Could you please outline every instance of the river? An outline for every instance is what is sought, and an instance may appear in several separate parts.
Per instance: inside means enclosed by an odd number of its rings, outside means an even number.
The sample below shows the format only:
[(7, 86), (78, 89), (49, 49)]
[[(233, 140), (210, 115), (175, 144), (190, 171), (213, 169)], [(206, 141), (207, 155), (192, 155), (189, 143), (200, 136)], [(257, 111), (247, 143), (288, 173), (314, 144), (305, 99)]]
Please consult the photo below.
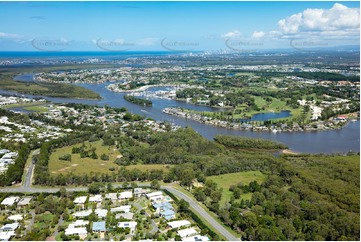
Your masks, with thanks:
[[(297, 152), (314, 153), (334, 153), (338, 152), (343, 153), (351, 151), (356, 152), (360, 152), (360, 121), (351, 122), (342, 129), (310, 132), (281, 132), (277, 133), (267, 132), (259, 132), (234, 130), (223, 128), (219, 128), (203, 124), (198, 122), (164, 114), (162, 110), (167, 107), (171, 106), (175, 106), (202, 111), (211, 111), (217, 109), (215, 108), (190, 104), (185, 102), (165, 99), (150, 99), (153, 103), (153, 107), (144, 107), (127, 102), (123, 99), (124, 93), (118, 93), (112, 92), (105, 88), (110, 83), (103, 83), (99, 84), (77, 84), (98, 93), (103, 98), (100, 100), (91, 100), (64, 98), (57, 98), (44, 96), (22, 95), (31, 98), (37, 97), (44, 98), (52, 102), (59, 103), (80, 103), (103, 106), (108, 105), (112, 107), (125, 107), (131, 112), (149, 117), (159, 121), (166, 121), (183, 126), (189, 126), (208, 139), (213, 139), (214, 136), (221, 134), (269, 139), (277, 141), (288, 145), (290, 149)], [(16, 80), (28, 81), (32, 79), (32, 75), (27, 74), (17, 76)], [(15, 94), (17, 93), (0, 90), (0, 94)]]

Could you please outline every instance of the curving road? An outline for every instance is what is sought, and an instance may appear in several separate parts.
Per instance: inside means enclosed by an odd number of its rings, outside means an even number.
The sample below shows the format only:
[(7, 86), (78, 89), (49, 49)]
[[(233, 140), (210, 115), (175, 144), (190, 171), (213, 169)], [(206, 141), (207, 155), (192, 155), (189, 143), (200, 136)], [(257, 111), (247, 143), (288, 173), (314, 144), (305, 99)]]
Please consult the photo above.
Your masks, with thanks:
[(168, 186), (162, 186), (161, 188), (166, 190), (172, 193), (178, 197), (187, 201), (192, 208), (201, 216), (207, 221), (221, 234), (229, 241), (238, 241), (241, 239), (239, 239), (234, 236), (219, 223), (204, 210), (198, 203), (193, 200), (187, 195), (183, 193), (180, 191)]

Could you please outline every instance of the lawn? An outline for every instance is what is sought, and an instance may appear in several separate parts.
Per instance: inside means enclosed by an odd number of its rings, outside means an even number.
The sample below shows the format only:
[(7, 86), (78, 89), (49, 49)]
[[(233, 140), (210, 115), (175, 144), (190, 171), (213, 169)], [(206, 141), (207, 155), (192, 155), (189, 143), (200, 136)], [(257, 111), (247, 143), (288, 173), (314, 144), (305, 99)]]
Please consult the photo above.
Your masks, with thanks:
[[(220, 204), (222, 204), (225, 202), (230, 200), (232, 193), (232, 192), (228, 190), (231, 185), (235, 185), (241, 182), (245, 185), (248, 184), (253, 181), (257, 181), (259, 184), (263, 183), (266, 179), (266, 175), (265, 175), (259, 171), (244, 171), (246, 172), (233, 173), (207, 177), (207, 180), (208, 179), (212, 180), (218, 184), (218, 187), (223, 188), (222, 197)], [(243, 194), (241, 195), (241, 199), (247, 200), (251, 198), (252, 194), (250, 193), (246, 193), (248, 194)]]
[(157, 170), (169, 171), (172, 165), (156, 164), (138, 164), (136, 165), (132, 165), (126, 166), (126, 169), (130, 170), (134, 169), (138, 169), (144, 172), (144, 171)]
[(257, 107), (261, 108), (265, 105), (266, 105), (267, 102), (261, 97), (259, 96), (254, 96), (255, 103), (257, 106)]
[(42, 105), (36, 105), (32, 106), (29, 106), (22, 108), (29, 111), (40, 112), (47, 112), (49, 111), (48, 107), (46, 107)]
[(37, 215), (36, 219), (38, 219), (40, 220), (34, 223), (34, 228), (37, 228), (42, 229), (46, 227), (50, 224), (52, 224), (53, 217), (56, 216), (48, 212), (45, 213), (41, 215)]
[(44, 102), (29, 102), (27, 103), (18, 103), (6, 105), (5, 105), (1, 107), (6, 109), (9, 108), (23, 107), (27, 107), (39, 105), (44, 105)]
[[(96, 141), (94, 142), (85, 142), (86, 149), (90, 149), (92, 147), (96, 148), (95, 152), (98, 156), (98, 159), (93, 159), (89, 157), (84, 158), (80, 158), (80, 154), (72, 154), (72, 148), (82, 146), (82, 144), (78, 144), (64, 147), (54, 150), (50, 156), (49, 167), (50, 174), (55, 174), (53, 175), (71, 173), (78, 175), (94, 173), (112, 173), (111, 168), (117, 169), (118, 165), (114, 163), (115, 159), (121, 157), (121, 154), (115, 146), (103, 146), (101, 141)], [(71, 154), (71, 161), (58, 160), (60, 159), (58, 158), (67, 154)], [(100, 155), (105, 154), (109, 156), (109, 160), (101, 160)]]

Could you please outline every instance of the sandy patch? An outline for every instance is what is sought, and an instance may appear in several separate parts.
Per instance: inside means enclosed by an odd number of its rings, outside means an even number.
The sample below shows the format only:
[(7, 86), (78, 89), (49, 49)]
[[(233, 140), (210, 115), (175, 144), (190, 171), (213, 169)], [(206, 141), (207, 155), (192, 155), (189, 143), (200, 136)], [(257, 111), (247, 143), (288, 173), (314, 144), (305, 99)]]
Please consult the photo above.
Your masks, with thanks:
[(300, 153), (287, 149), (285, 149), (281, 151), (283, 152), (281, 153), (286, 154), (294, 154), (295, 155)]

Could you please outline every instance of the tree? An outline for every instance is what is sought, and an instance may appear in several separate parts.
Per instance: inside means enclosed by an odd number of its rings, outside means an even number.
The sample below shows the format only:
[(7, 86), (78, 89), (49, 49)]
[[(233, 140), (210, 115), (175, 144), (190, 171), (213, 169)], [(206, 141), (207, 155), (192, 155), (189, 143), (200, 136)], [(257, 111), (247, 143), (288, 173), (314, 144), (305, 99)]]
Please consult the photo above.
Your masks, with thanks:
[(207, 197), (204, 192), (203, 189), (204, 188), (196, 188), (193, 190), (193, 194), (195, 198), (199, 201), (204, 202), (207, 198)]
[(189, 207), (189, 203), (183, 199), (182, 198), (179, 202), (179, 209), (183, 211), (188, 211)]
[(108, 183), (107, 184), (107, 191), (109, 192), (113, 190), (113, 187), (111, 182), (110, 182)]
[(104, 186), (104, 184), (100, 183), (93, 183), (89, 185), (88, 188), (88, 192), (92, 194), (98, 194)]
[(107, 155), (103, 153), (100, 158), (102, 159), (100, 160), (105, 160), (103, 161), (108, 160), (109, 160), (109, 155)]
[(152, 180), (151, 185), (152, 188), (157, 190), (160, 189), (160, 185), (158, 181), (159, 180)]
[(217, 189), (217, 190), (212, 192), (210, 196), (212, 200), (214, 203), (218, 203), (221, 199), (222, 197), (222, 189)]
[(67, 191), (65, 187), (61, 187), (59, 191), (61, 197), (63, 198), (67, 196)]

